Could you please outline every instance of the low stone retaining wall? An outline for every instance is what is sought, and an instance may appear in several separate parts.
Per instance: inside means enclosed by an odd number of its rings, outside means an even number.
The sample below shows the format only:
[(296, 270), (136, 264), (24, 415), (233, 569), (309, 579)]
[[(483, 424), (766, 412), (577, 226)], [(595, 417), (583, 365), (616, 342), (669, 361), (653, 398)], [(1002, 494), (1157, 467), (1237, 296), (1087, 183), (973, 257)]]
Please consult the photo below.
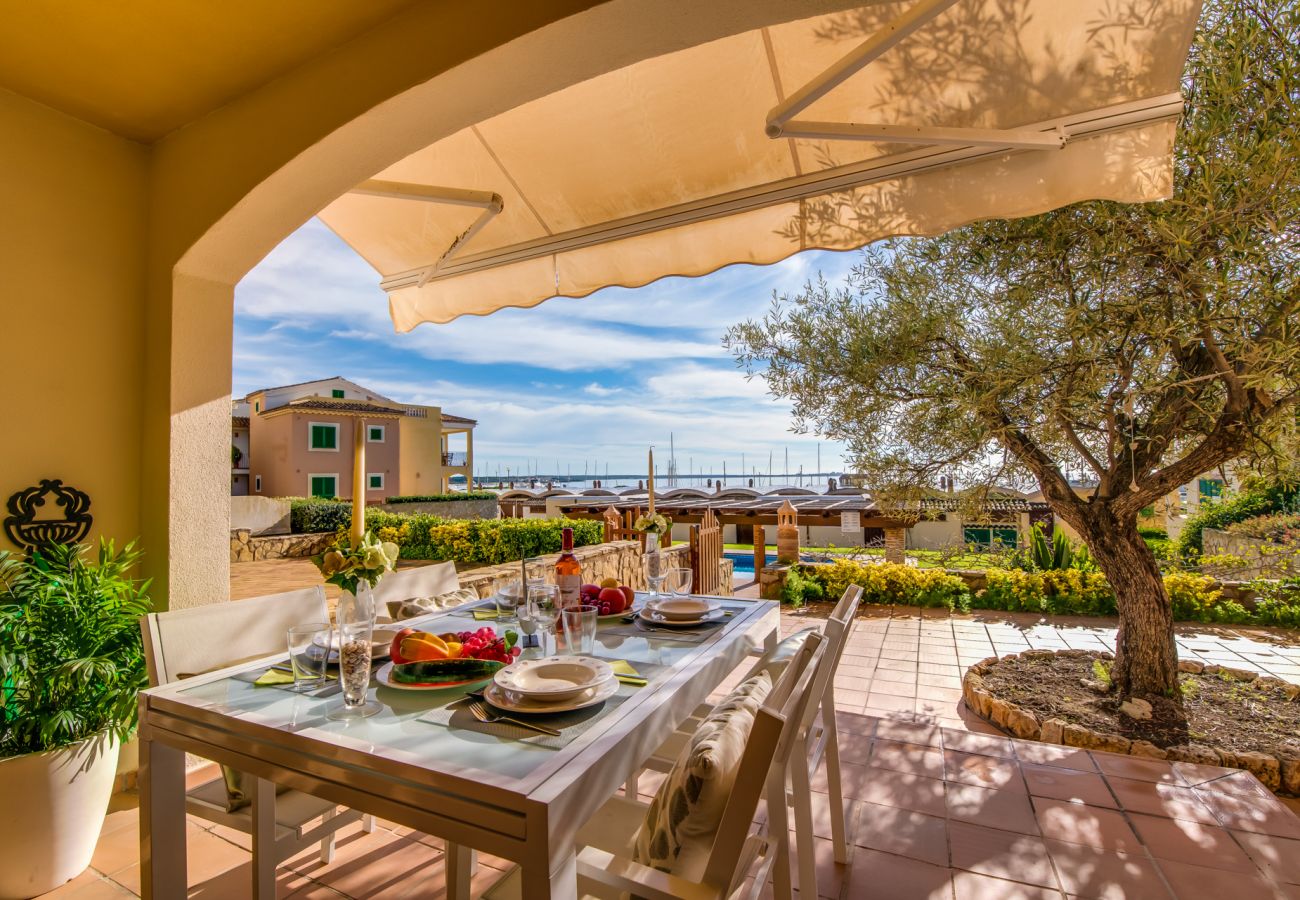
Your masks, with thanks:
[[(575, 548), (574, 554), (582, 566), (584, 582), (597, 583), (605, 578), (615, 578), (636, 590), (648, 589), (639, 541), (617, 541)], [(474, 589), (480, 597), (488, 597), (510, 582), (519, 580), (521, 566), (516, 562), (478, 568), (459, 573), (460, 587)], [(670, 567), (689, 567), (689, 545), (681, 544), (663, 551)], [(722, 562), (722, 590), (725, 595), (731, 595), (732, 562), (724, 558)], [(552, 565), (559, 554), (552, 554), (540, 557)]]
[(291, 530), (291, 504), (288, 499), (267, 497), (257, 495), (231, 496), (231, 530), (247, 530), (253, 535), (276, 534), (288, 534)]
[(245, 527), (231, 531), (231, 562), (249, 562), (278, 559), (310, 557), (320, 553), (335, 540), (334, 533), (295, 534), (254, 536)]
[(1205, 556), (1228, 555), (1241, 558), (1246, 564), (1233, 572), (1244, 578), (1264, 577), (1279, 578), (1294, 575), (1300, 572), (1300, 547), (1207, 528), (1203, 532), (1203, 550)]
[[(986, 688), (984, 679), (1002, 660), (1016, 657), (1047, 659), (1056, 657), (1087, 658), (1095, 654), (1084, 650), (1063, 649), (1059, 650), (1030, 650), (1004, 657), (989, 657), (969, 668), (963, 679), (963, 698), (967, 707), (981, 717), (1018, 738), (1087, 749), (1093, 749), (1148, 758), (1213, 765), (1250, 771), (1269, 789), (1281, 793), (1300, 795), (1300, 759), (1281, 759), (1269, 753), (1232, 751), (1196, 744), (1163, 749), (1146, 740), (1133, 740), (1119, 735), (1095, 731), (1085, 726), (1054, 718), (1041, 721), (1035, 713), (994, 695)], [(1203, 672), (1244, 681), (1262, 679), (1287, 687), (1283, 680), (1248, 671), (1218, 666), (1206, 666), (1198, 661), (1184, 660), (1179, 663), (1180, 671), (1198, 674)], [(1102, 653), (1101, 658), (1113, 658), (1109, 653)], [(1299, 693), (1300, 687), (1290, 686)]]
[(459, 500), (377, 504), (377, 508), (389, 513), (404, 514), (428, 514), (444, 518), (465, 519), (493, 519), (499, 517), (499, 508), (496, 499)]

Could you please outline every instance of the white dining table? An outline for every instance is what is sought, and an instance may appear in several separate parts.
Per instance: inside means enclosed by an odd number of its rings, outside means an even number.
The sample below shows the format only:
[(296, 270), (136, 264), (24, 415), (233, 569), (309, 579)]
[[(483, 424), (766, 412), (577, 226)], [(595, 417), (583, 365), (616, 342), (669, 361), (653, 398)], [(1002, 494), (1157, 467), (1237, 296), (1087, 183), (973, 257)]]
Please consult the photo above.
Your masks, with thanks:
[[(253, 685), (249, 676), (285, 659), (283, 653), (144, 691), (140, 699), (140, 839), (144, 898), (186, 897), (185, 753), (226, 764), (254, 776), (257, 795), (273, 799), (275, 784), (296, 789), (446, 840), (450, 847), (473, 848), (520, 864), (525, 900), (577, 897), (575, 834), (590, 817), (746, 657), (774, 647), (779, 633), (778, 603), (726, 597), (727, 618), (702, 638), (686, 639), (670, 630), (639, 631), (618, 622), (603, 622), (597, 633), (595, 656), (641, 666), (649, 681), (644, 687), (620, 686), (618, 702), (607, 702), (585, 730), (561, 749), (421, 720), (430, 710), (453, 702), (455, 691), (414, 692), (370, 685), (370, 696), (383, 706), (373, 717), (341, 721), (325, 717), (342, 700)], [(476, 621), (464, 606), (401, 623), (432, 632), (472, 630), (494, 622)], [(448, 896), (468, 896), (468, 884), (448, 884)]]

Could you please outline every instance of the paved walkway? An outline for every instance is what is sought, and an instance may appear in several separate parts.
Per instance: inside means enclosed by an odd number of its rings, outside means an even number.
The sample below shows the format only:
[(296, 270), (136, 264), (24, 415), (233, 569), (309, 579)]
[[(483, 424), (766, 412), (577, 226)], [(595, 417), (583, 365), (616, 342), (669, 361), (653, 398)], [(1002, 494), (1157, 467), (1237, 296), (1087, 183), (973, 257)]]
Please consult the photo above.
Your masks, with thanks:
[[(872, 608), (855, 628), (836, 682), (852, 853), (849, 866), (835, 866), (830, 854), (828, 809), (823, 798), (818, 808), (820, 895), (835, 900), (1013, 900), (1017, 898), (1180, 898), (1300, 900), (1300, 818), (1247, 773), (1213, 767), (1153, 761), (1008, 739), (964, 709), (958, 693), (962, 668), (991, 654), (1036, 647), (1110, 647), (1114, 625), (1093, 619), (1070, 620), (998, 615), (950, 616)], [(445, 896), (442, 841), (388, 824), (369, 835), (346, 831), (333, 865), (323, 866), (311, 851), (290, 860), (280, 871), (280, 895), (296, 898), (432, 898)], [(1294, 633), (1197, 627), (1180, 630), (1180, 654), (1269, 673), (1300, 683), (1300, 640)], [(90, 871), (50, 896), (65, 898), (131, 897), (139, 888), (134, 797), (126, 794), (108, 820)], [(249, 896), (248, 838), (193, 818), (188, 826), (191, 897), (213, 900)], [(507, 863), (487, 856), (474, 886), (475, 895), (499, 878)], [(785, 633), (816, 623), (819, 609), (783, 614)]]

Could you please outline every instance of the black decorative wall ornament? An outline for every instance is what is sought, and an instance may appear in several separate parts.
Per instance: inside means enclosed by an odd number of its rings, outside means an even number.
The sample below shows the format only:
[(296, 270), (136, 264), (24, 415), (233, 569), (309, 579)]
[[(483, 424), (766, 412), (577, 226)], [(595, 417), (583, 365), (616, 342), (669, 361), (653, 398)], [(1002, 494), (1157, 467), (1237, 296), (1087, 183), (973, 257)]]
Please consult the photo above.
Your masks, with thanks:
[[(13, 543), (29, 551), (53, 544), (73, 544), (82, 541), (89, 532), (93, 519), (89, 512), (90, 498), (85, 492), (64, 485), (60, 479), (42, 479), (38, 486), (26, 488), (10, 496), (6, 504), (10, 515), (4, 519), (3, 526), (6, 534)], [(56, 505), (63, 508), (61, 517), (38, 517), (52, 497)]]

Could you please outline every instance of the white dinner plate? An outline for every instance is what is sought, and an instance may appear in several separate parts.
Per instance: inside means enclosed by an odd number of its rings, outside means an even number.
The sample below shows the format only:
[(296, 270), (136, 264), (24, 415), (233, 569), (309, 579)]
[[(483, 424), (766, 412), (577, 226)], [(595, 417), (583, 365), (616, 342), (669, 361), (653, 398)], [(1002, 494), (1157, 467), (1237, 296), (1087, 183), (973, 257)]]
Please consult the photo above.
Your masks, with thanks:
[(647, 601), (645, 608), (652, 609), (667, 619), (698, 622), (705, 616), (721, 608), (721, 603), (715, 600), (690, 597), (662, 597)]
[(382, 686), (399, 690), (414, 691), (440, 691), (457, 688), (475, 688), (491, 683), (492, 676), (462, 681), (433, 684), (405, 683), (393, 680), (391, 675), (394, 664), (389, 662), (381, 666), (374, 673), (375, 680)]
[(612, 668), (606, 661), (590, 657), (567, 655), (515, 661), (495, 674), (493, 682), (512, 694), (539, 701), (554, 702), (573, 698), (612, 679), (615, 675)]
[(712, 611), (697, 619), (674, 619), (668, 618), (657, 612), (651, 606), (647, 606), (638, 613), (639, 618), (657, 627), (680, 628), (686, 628), (720, 621), (725, 617), (726, 611), (720, 606)]
[(508, 713), (527, 714), (553, 714), (578, 710), (594, 706), (605, 701), (618, 692), (619, 682), (614, 678), (596, 687), (591, 688), (570, 699), (557, 702), (539, 702), (506, 691), (493, 681), (488, 683), (483, 692), (489, 704)]

